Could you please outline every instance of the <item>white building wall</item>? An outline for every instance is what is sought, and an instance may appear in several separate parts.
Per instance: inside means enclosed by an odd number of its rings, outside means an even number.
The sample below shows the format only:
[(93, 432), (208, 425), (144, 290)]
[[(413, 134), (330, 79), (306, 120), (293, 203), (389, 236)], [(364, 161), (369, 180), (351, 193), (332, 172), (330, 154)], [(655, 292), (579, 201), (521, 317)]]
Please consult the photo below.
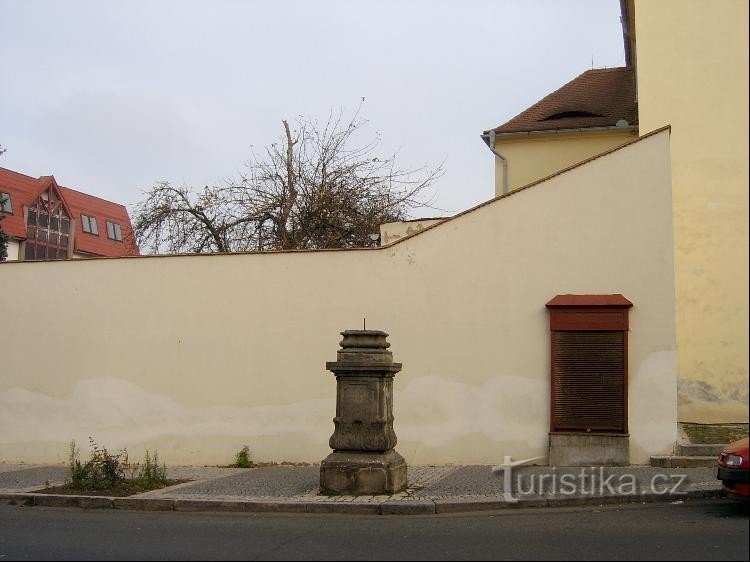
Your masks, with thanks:
[(496, 464), (506, 455), (523, 458), (546, 455), (549, 429), (550, 370), (547, 302), (557, 294), (622, 294), (631, 301), (629, 344), (629, 409), (631, 462), (646, 463), (649, 455), (670, 452), (676, 437), (676, 385), (669, 131), (662, 131), (577, 168), (426, 229), (395, 244), (366, 250), (124, 258), (8, 263), (0, 276), (0, 319), (3, 354), (0, 373), (0, 461), (64, 462), (71, 438), (85, 445), (90, 435), (109, 448), (127, 447), (133, 458), (156, 448), (167, 463), (224, 464), (246, 443), (257, 461), (318, 461), (327, 455), (335, 410), (335, 382), (324, 363), (336, 358), (340, 330), (366, 327), (389, 331), (394, 359), (405, 365), (394, 381), (395, 425), (399, 451), (411, 464)]
[(18, 260), (19, 255), (19, 251), (20, 245), (18, 241), (14, 240), (10, 240), (7, 247), (7, 251), (8, 255), (7, 260), (10, 261), (14, 261)]

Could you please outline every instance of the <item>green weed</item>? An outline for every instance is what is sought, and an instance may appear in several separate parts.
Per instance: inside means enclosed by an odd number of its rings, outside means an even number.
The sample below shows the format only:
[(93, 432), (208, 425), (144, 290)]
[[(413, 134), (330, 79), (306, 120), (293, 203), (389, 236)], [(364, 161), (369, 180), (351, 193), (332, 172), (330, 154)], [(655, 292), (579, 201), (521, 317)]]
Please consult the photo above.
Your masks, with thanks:
[(235, 466), (239, 468), (253, 468), (253, 463), (250, 457), (251, 456), (249, 448), (246, 444), (236, 453), (235, 458)]

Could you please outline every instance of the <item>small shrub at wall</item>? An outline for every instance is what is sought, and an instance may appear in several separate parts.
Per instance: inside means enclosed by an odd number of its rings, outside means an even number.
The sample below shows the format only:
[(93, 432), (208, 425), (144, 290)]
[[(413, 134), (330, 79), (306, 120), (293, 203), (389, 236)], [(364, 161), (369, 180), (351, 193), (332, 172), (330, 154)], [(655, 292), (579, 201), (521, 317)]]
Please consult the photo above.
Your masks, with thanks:
[(249, 448), (246, 444), (236, 453), (235, 458), (235, 466), (239, 468), (251, 468), (254, 466), (251, 457)]
[(69, 478), (63, 486), (49, 487), (38, 491), (43, 493), (120, 496), (127, 496), (184, 482), (186, 480), (171, 480), (167, 478), (166, 464), (160, 465), (158, 451), (151, 453), (147, 450), (142, 463), (130, 463), (126, 449), (114, 453), (90, 439), (91, 456), (87, 462), (80, 461), (80, 452), (75, 441), (71, 441), (69, 451)]
[(104, 447), (98, 444), (90, 437), (91, 458), (83, 464), (80, 459), (80, 452), (75, 441), (71, 441), (69, 453), (70, 486), (76, 489), (85, 491), (108, 490), (114, 489), (125, 480), (125, 470), (128, 465), (127, 451), (123, 450), (115, 454), (111, 453)]
[(248, 446), (246, 444), (235, 454), (233, 463), (226, 465), (217, 465), (221, 468), (267, 468), (283, 466), (294, 466), (298, 467), (303, 466), (311, 466), (311, 464), (306, 462), (291, 462), (287, 461), (277, 462), (257, 462), (252, 460), (252, 454)]

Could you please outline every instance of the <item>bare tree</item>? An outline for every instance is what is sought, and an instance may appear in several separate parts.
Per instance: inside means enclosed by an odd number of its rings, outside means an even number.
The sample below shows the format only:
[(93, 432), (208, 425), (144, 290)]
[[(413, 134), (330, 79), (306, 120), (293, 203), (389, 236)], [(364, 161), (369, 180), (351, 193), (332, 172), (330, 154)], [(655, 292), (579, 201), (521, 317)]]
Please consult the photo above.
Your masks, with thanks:
[[(8, 256), (8, 248), (9, 236), (3, 231), (1, 223), (0, 226), (0, 263), (6, 260)], [(4, 204), (4, 197), (0, 194), (0, 222), (6, 216), (3, 214)], [(0, 156), (7, 150), (0, 144)]]
[[(9, 238), (8, 234), (3, 231), (1, 223), (0, 226), (0, 262), (4, 262), (8, 256), (8, 248)], [(5, 218), (2, 212), (2, 206), (4, 202), (4, 198), (0, 194), (0, 221)]]
[(374, 155), (380, 138), (353, 147), (356, 135), (366, 123), (359, 115), (359, 109), (351, 119), (343, 119), (341, 113), (332, 113), (324, 124), (300, 118), (293, 127), (283, 119), (284, 136), (259, 153), (253, 151), (244, 173), (220, 186), (205, 187), (196, 193), (186, 187), (177, 188), (166, 182), (160, 182), (145, 193), (145, 199), (134, 208), (134, 229), (141, 248), (153, 252), (218, 252), (356, 247), (372, 246), (370, 235), (378, 230), (380, 224), (405, 219), (411, 209), (432, 206), (427, 196), (428, 189), (443, 173), (442, 165), (405, 170), (396, 167), (394, 155), (381, 159)]

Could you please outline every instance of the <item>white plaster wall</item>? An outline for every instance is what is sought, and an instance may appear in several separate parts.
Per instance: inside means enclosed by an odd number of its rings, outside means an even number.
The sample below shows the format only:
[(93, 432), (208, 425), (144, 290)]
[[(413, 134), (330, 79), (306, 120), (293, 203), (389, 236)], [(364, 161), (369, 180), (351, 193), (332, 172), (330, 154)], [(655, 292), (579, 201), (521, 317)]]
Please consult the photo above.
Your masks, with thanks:
[(394, 242), (404, 237), (418, 232), (434, 224), (440, 223), (443, 219), (422, 219), (406, 221), (402, 221), (380, 224), (380, 241), (381, 245), (386, 245)]
[(240, 446), (247, 444), (257, 460), (320, 461), (328, 452), (327, 441), (333, 429), (335, 382), (323, 365), (335, 357), (341, 330), (362, 327), (388, 330), (395, 359), (405, 365), (395, 380), (395, 409), (398, 449), (410, 463), (495, 463), (505, 455), (521, 458), (546, 454), (549, 405), (549, 337), (546, 301), (561, 293), (622, 293), (633, 302), (629, 345), (631, 461), (647, 463), (648, 455), (670, 451), (676, 434), (676, 396), (669, 151), (669, 132), (662, 131), (540, 184), (489, 203), (390, 246), (366, 250), (100, 259), (6, 264), (0, 277), (0, 317), (12, 320), (0, 323), (0, 460), (35, 462), (64, 460), (70, 439), (84, 445), (90, 435), (110, 448), (127, 446), (133, 456), (156, 447), (166, 463), (229, 463)]

